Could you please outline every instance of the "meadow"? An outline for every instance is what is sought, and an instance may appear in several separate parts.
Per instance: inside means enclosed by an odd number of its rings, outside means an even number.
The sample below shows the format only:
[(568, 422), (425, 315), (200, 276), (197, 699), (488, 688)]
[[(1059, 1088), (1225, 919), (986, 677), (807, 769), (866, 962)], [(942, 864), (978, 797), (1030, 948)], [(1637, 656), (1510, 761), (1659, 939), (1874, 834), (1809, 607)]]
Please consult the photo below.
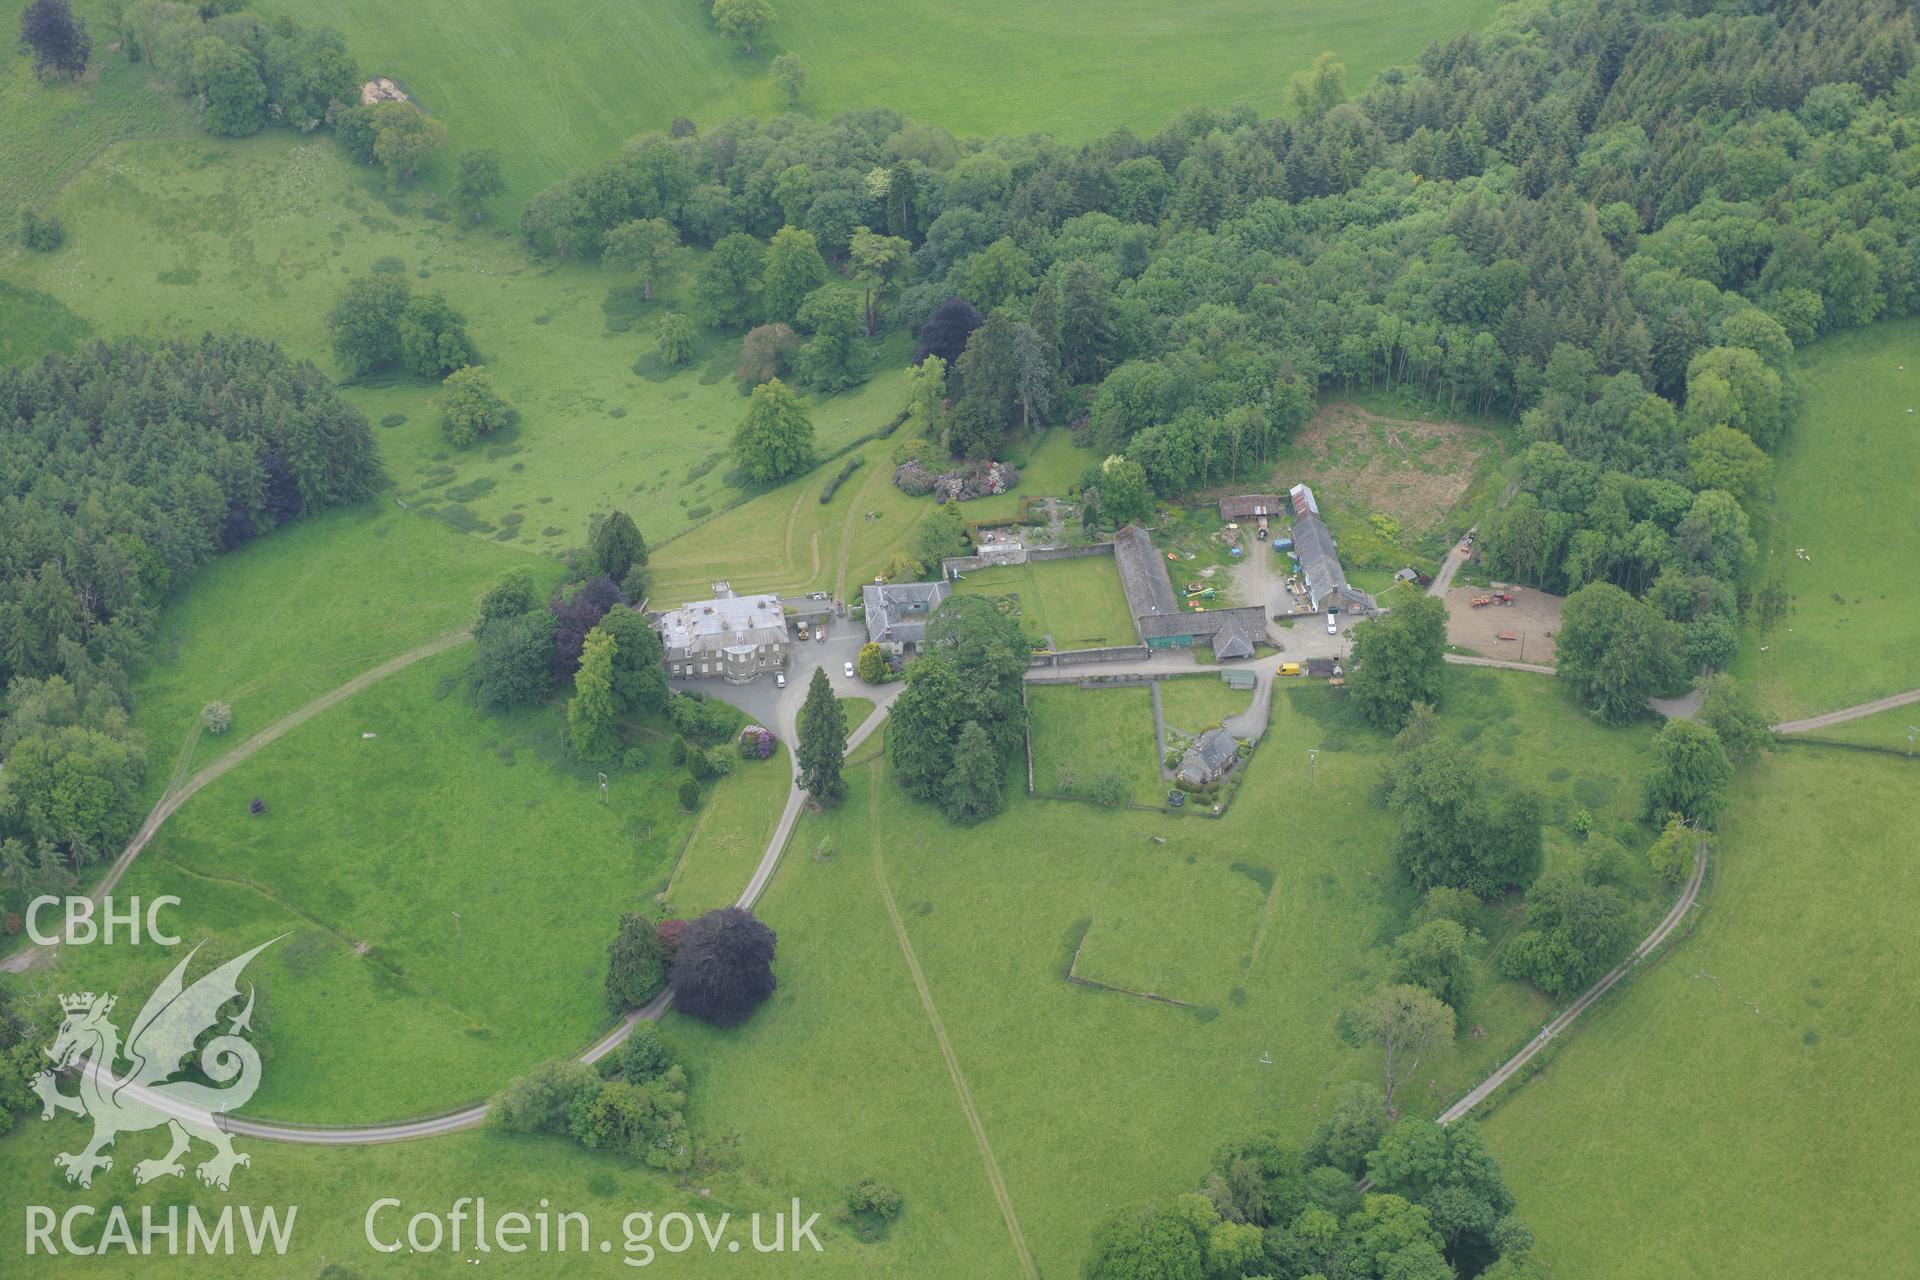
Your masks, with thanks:
[[(398, 501), (460, 530), (549, 554), (583, 542), (590, 515), (616, 507), (629, 509), (649, 541), (661, 542), (745, 496), (729, 479), (728, 443), (746, 407), (734, 377), (739, 343), (708, 337), (691, 367), (669, 372), (658, 360), (652, 329), (656, 317), (684, 304), (691, 252), (647, 304), (632, 279), (591, 266), (531, 260), (506, 230), (429, 218), (431, 196), (417, 189), (395, 194), (375, 171), (351, 165), (332, 141), (270, 134), (239, 142), (199, 139), (131, 143), (114, 147), (65, 188), (51, 206), (66, 223), (68, 243), (58, 254), (17, 256), (5, 269), (13, 288), (0, 305), (24, 307), (38, 329), (60, 336), (36, 295), (58, 300), (97, 337), (235, 330), (278, 340), (294, 353), (331, 368), (323, 318), (348, 278), (371, 270), (403, 274), (417, 290), (441, 290), (462, 314), (484, 361), (521, 415), (516, 425), (467, 450), (452, 449), (441, 434), (432, 383), (385, 375), (347, 385), (344, 393), (373, 420)], [(904, 397), (895, 373), (910, 353), (903, 334), (877, 352), (870, 381), (845, 394), (809, 401), (822, 455), (893, 421)]]
[(1814, 715), (1901, 692), (1920, 684), (1913, 655), (1920, 650), (1920, 602), (1910, 586), (1911, 568), (1920, 557), (1920, 522), (1910, 517), (1913, 477), (1920, 474), (1920, 320), (1907, 319), (1827, 337), (1800, 352), (1797, 377), (1803, 402), (1799, 419), (1778, 452), (1770, 527), (1764, 529), (1761, 563), (1751, 578), (1755, 586), (1776, 574), (1793, 597), (1789, 614), (1778, 626), (1744, 644), (1734, 669), (1774, 720)]
[(1895, 1086), (1914, 1050), (1910, 1000), (1920, 974), (1909, 936), (1920, 887), (1907, 844), (1887, 834), (1910, 825), (1916, 774), (1908, 762), (1854, 751), (1794, 748), (1770, 754), (1738, 778), (1716, 845), (1712, 888), (1689, 939), (1594, 1010), (1544, 1073), (1511, 1095), (1485, 1122), (1489, 1137), (1554, 1274), (1617, 1278), (1890, 1273), (1920, 1250), (1920, 1230), (1908, 1208), (1920, 1194), (1920, 1166), (1900, 1137), (1920, 1122), (1920, 1094)]
[[(595, 769), (565, 756), (557, 705), (503, 716), (476, 712), (458, 684), (471, 650), (454, 650), (383, 680), (301, 726), (196, 795), (167, 823), (117, 891), (127, 895), (177, 894), (193, 934), (227, 955), (284, 932), (291, 935), (254, 962), (275, 1061), (250, 1109), (279, 1119), (344, 1122), (419, 1114), (485, 1096), (537, 1060), (578, 1049), (611, 1020), (600, 999), (606, 946), (622, 910), (639, 909), (659, 890), (693, 820), (677, 808), (663, 725), (642, 726), (638, 741), (650, 758), (646, 768), (613, 770), (606, 802), (598, 793)], [(64, 948), (48, 980), (66, 989), (143, 989), (177, 958), (160, 950)], [(265, 800), (265, 814), (248, 814), (253, 797)]]
[(1108, 555), (1091, 556), (990, 567), (967, 572), (955, 585), (956, 594), (1017, 598), (1008, 605), (1017, 608), (1021, 631), (1031, 639), (1045, 641), (1048, 648), (1059, 650), (1137, 644), (1137, 633), (1114, 560)]
[[(1158, 771), (1151, 693), (1145, 686), (1110, 689), (1082, 689), (1071, 686), (1034, 686), (1027, 691), (1036, 793), (1050, 796), (1065, 791), (1084, 797), (1105, 773), (1115, 772), (1127, 783), (1126, 798), (1134, 803), (1154, 805), (1163, 801), (1164, 788)], [(1062, 785), (1070, 776), (1072, 786)]]
[[(531, 567), (543, 592), (560, 578), (560, 565), (458, 534), (380, 499), (302, 520), (220, 557), (196, 572), (164, 605), (148, 659), (136, 673), (135, 720), (147, 737), (150, 793), (219, 758), (255, 732), (364, 671), (472, 622), (480, 595), (511, 570)], [(219, 738), (199, 731), (200, 710), (216, 698), (233, 707), (233, 729)]]
[(690, 919), (707, 910), (733, 904), (748, 881), (765, 850), (788, 797), (793, 775), (790, 751), (785, 743), (779, 745), (774, 756), (762, 761), (738, 761), (733, 771), (716, 784), (711, 796), (694, 821), (686, 842), (675, 860), (664, 895), (670, 915)]
[(260, 0), (258, 10), (339, 27), (368, 73), (394, 77), (448, 126), (450, 150), (492, 145), (502, 152), (510, 188), (501, 203), (513, 208), (542, 186), (608, 156), (626, 139), (688, 116), (704, 129), (735, 115), (774, 115), (790, 107), (766, 73), (772, 58), (792, 51), (810, 72), (797, 108), (821, 118), (859, 107), (887, 107), (966, 136), (1024, 132), (1042, 125), (1063, 138), (1091, 139), (1124, 125), (1149, 134), (1187, 106), (1248, 102), (1268, 114), (1287, 108), (1289, 75), (1329, 48), (1347, 63), (1349, 88), (1357, 92), (1378, 69), (1411, 59), (1429, 42), (1479, 26), (1494, 12), (1495, 0), (1452, 0), (1411, 13), (1380, 0), (1358, 0), (1333, 10), (1294, 0), (1249, 10), (1231, 0), (1204, 0), (1174, 13), (1148, 0), (1074, 0), (1041, 8), (1000, 0), (956, 8), (912, 0), (903, 4), (788, 0), (749, 55), (715, 32), (702, 7), (687, 5), (604, 6), (576, 0), (518, 10), (490, 4), (482, 17), (457, 0), (425, 0), (398, 10), (366, 0)]

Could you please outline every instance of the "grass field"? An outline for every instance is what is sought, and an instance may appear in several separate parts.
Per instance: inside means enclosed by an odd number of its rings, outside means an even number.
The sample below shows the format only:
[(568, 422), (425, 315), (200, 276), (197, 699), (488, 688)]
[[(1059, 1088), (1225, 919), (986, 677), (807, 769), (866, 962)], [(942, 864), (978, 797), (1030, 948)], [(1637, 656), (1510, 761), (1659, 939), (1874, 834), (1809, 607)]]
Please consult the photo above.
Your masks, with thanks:
[(1137, 635), (1115, 564), (1110, 555), (991, 567), (970, 572), (954, 585), (956, 593), (1003, 597), (1015, 596), (1022, 633), (1035, 640), (1049, 639), (1053, 650), (1137, 644)]
[(502, 150), (510, 188), (503, 202), (515, 207), (537, 188), (612, 154), (623, 140), (686, 116), (707, 128), (733, 115), (773, 115), (788, 105), (766, 75), (772, 57), (795, 52), (810, 71), (799, 109), (822, 118), (853, 107), (890, 107), (963, 135), (1046, 129), (1083, 140), (1125, 125), (1150, 134), (1188, 105), (1251, 102), (1267, 114), (1285, 108), (1289, 75), (1327, 48), (1343, 57), (1356, 92), (1377, 69), (1414, 58), (1430, 39), (1449, 37), (1487, 20), (1494, 0), (1454, 0), (1409, 14), (1379, 0), (1357, 0), (1333, 11), (1299, 0), (1249, 10), (1228, 0), (1204, 0), (1174, 13), (1147, 0), (1071, 0), (1042, 9), (996, 0), (959, 9), (921, 2), (789, 0), (750, 56), (715, 33), (702, 8), (686, 4), (610, 6), (567, 0), (526, 11), (490, 5), (482, 18), (458, 0), (426, 0), (397, 11), (369, 0), (261, 0), (258, 9), (340, 27), (368, 73), (394, 76), (449, 128), (449, 151), (490, 145)]
[[(293, 935), (255, 962), (275, 1061), (251, 1109), (278, 1118), (344, 1121), (416, 1114), (488, 1094), (534, 1061), (576, 1049), (609, 1020), (600, 996), (607, 942), (621, 911), (642, 905), (659, 890), (691, 819), (678, 810), (661, 731), (647, 741), (653, 764), (639, 773), (613, 769), (609, 804), (598, 796), (594, 768), (564, 758), (557, 706), (506, 716), (479, 714), (455, 686), (470, 653), (456, 650), (391, 677), (295, 730), (194, 797), (169, 822), (117, 892), (129, 895), (178, 894), (194, 937), (206, 932), (229, 955), (285, 931)], [(55, 976), (64, 989), (135, 989), (178, 957), (115, 947), (63, 949)], [(269, 806), (261, 818), (246, 812), (256, 795)]]
[[(1803, 735), (1793, 735), (1795, 739), (1815, 739), (1848, 743), (1905, 753), (1911, 748), (1920, 748), (1920, 705), (1909, 704), (1838, 724)], [(1914, 738), (1913, 744), (1908, 741), (1911, 734)]]
[[(9, 17), (5, 40), (0, 42), (0, 116), (8, 125), (0, 140), (0, 189), (8, 201), (38, 205), (109, 145), (125, 139), (189, 134), (198, 131), (191, 103), (149, 80), (144, 66), (129, 64), (124, 57), (107, 50), (115, 24), (110, 0), (79, 0), (70, 7), (92, 28), (94, 56), (87, 74), (76, 82), (43, 83), (34, 76), (31, 59), (17, 46), (17, 25)], [(15, 232), (9, 207), (7, 224), (0, 228), (0, 245), (11, 244)]]
[(718, 782), (695, 821), (688, 843), (676, 862), (667, 892), (668, 907), (672, 915), (687, 919), (716, 907), (732, 905), (746, 885), (767, 845), (788, 796), (793, 770), (787, 745), (781, 744), (773, 757), (763, 761), (738, 761), (733, 772)]
[[(530, 566), (544, 591), (560, 578), (559, 564), (469, 538), (379, 500), (299, 521), (203, 566), (165, 605), (148, 661), (135, 678), (135, 721), (147, 736), (150, 791), (213, 761), (265, 726), (363, 671), (472, 621), (479, 596), (510, 570)], [(233, 729), (221, 738), (196, 732), (200, 710), (215, 698), (234, 707)]]
[(1247, 710), (1252, 700), (1252, 693), (1233, 690), (1215, 675), (1204, 675), (1163, 680), (1159, 682), (1163, 718), (1169, 726), (1195, 735), (1218, 724), (1225, 718)]
[[(745, 406), (733, 377), (738, 343), (708, 338), (694, 366), (670, 374), (658, 364), (652, 330), (655, 317), (682, 303), (689, 271), (670, 278), (652, 305), (639, 302), (631, 281), (589, 266), (531, 261), (505, 231), (428, 219), (425, 192), (392, 195), (376, 172), (350, 165), (331, 141), (270, 134), (236, 143), (207, 139), (131, 143), (114, 148), (68, 185), (52, 206), (67, 223), (68, 243), (58, 254), (17, 256), (4, 270), (13, 288), (0, 298), (0, 329), (15, 310), (52, 341), (77, 322), (101, 337), (235, 330), (278, 339), (293, 352), (331, 368), (323, 319), (346, 279), (376, 267), (406, 274), (417, 288), (442, 290), (462, 313), (485, 362), (522, 414), (518, 425), (469, 450), (452, 450), (441, 437), (432, 384), (398, 377), (351, 385), (345, 392), (377, 424), (380, 448), (400, 500), (461, 530), (545, 552), (582, 544), (591, 513), (628, 508), (650, 541), (660, 542), (743, 495), (728, 483), (728, 446)], [(877, 351), (873, 377), (858, 389), (811, 404), (818, 448), (822, 454), (889, 423), (903, 396), (895, 372), (911, 352), (904, 334)], [(75, 319), (50, 316), (37, 294), (60, 301)]]
[(1692, 938), (1594, 1012), (1543, 1076), (1520, 1088), (1487, 1122), (1489, 1137), (1555, 1275), (1615, 1278), (1889, 1273), (1920, 1251), (1920, 1228), (1907, 1208), (1920, 1194), (1920, 1161), (1899, 1137), (1920, 1124), (1920, 1095), (1897, 1084), (1914, 1050), (1910, 1003), (1920, 972), (1909, 937), (1920, 884), (1906, 846), (1887, 832), (1910, 824), (1916, 774), (1905, 762), (1852, 751), (1792, 749), (1770, 756), (1738, 779), (1717, 846), (1714, 884)]
[(1075, 779), (1071, 793), (1086, 796), (1097, 779), (1111, 770), (1128, 782), (1128, 798), (1135, 803), (1156, 804), (1164, 791), (1158, 772), (1151, 695), (1147, 688), (1083, 689), (1070, 686), (1035, 686), (1028, 693), (1036, 792), (1046, 795), (1059, 794), (1063, 777), (1070, 772)]
[(1794, 601), (1787, 619), (1764, 636), (1747, 639), (1734, 669), (1776, 721), (1836, 710), (1920, 685), (1914, 654), (1920, 651), (1920, 599), (1911, 586), (1912, 567), (1920, 558), (1920, 522), (1911, 517), (1913, 479), (1920, 471), (1920, 322), (1907, 319), (1828, 337), (1801, 352), (1798, 377), (1803, 397), (1801, 416), (1779, 452), (1772, 520), (1755, 584), (1771, 573), (1781, 576)]

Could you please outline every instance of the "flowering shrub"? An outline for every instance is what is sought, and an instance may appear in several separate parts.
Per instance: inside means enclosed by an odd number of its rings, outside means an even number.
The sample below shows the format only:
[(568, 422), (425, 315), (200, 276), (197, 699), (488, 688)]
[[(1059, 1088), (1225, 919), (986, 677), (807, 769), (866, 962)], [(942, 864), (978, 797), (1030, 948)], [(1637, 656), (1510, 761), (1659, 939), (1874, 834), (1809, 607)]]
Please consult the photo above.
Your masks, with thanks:
[(738, 740), (739, 755), (743, 759), (766, 759), (771, 757), (775, 748), (775, 738), (771, 731), (759, 725), (749, 725), (741, 730)]
[(918, 496), (931, 492), (939, 504), (1006, 493), (1018, 484), (1018, 470), (1009, 462), (973, 463), (936, 475), (920, 461), (912, 458), (895, 469), (895, 484), (910, 496)]

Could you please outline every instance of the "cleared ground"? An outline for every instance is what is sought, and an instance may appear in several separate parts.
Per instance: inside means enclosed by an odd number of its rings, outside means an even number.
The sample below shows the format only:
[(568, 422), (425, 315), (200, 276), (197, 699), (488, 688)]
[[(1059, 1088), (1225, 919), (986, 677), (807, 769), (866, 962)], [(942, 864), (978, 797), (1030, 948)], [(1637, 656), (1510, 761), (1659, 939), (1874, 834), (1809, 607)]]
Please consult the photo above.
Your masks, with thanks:
[(1920, 561), (1920, 521), (1912, 517), (1914, 478), (1920, 475), (1920, 321), (1908, 319), (1825, 338), (1799, 354), (1803, 412), (1779, 453), (1771, 520), (1755, 585), (1776, 574), (1792, 596), (1791, 612), (1771, 632), (1749, 635), (1734, 668), (1775, 720), (1814, 715), (1920, 686), (1920, 592), (1915, 589), (1913, 566)]
[(1916, 775), (1907, 763), (1866, 753), (1795, 748), (1771, 756), (1738, 779), (1717, 846), (1714, 884), (1692, 938), (1595, 1010), (1545, 1073), (1500, 1105), (1485, 1127), (1554, 1274), (1615, 1278), (1888, 1273), (1920, 1250), (1920, 1226), (1908, 1208), (1920, 1194), (1920, 1161), (1898, 1137), (1920, 1124), (1920, 1094), (1898, 1086), (1914, 1048), (1910, 1004), (1920, 973), (1909, 939), (1920, 883), (1907, 847), (1887, 832), (1909, 825)]
[[(1514, 588), (1515, 601), (1510, 605), (1492, 604), (1473, 608), (1472, 599), (1490, 594), (1488, 587), (1454, 587), (1444, 597), (1448, 613), (1447, 640), (1453, 646), (1488, 657), (1552, 664), (1557, 656), (1556, 640), (1564, 598), (1530, 588)], [(1502, 639), (1503, 633), (1512, 633), (1516, 639)]]
[(1324, 405), (1279, 456), (1274, 482), (1283, 489), (1297, 483), (1308, 483), (1339, 545), (1342, 564), (1356, 583), (1369, 590), (1385, 589), (1392, 572), (1409, 563), (1431, 571), (1445, 554), (1449, 540), (1471, 524), (1470, 511), (1493, 490), (1503, 458), (1499, 438), (1488, 428), (1452, 421), (1388, 415), (1344, 399)]

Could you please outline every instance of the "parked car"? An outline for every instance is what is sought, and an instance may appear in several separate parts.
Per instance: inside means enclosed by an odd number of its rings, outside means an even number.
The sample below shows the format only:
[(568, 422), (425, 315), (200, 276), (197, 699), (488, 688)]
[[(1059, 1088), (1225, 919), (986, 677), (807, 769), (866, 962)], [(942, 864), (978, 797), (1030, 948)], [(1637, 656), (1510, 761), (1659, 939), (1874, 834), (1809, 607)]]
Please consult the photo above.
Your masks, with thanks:
[(815, 629), (815, 640), (819, 643), (824, 643), (827, 638), (827, 627), (824, 622), (817, 625)]
[(779, 671), (775, 673), (776, 677), (776, 687), (784, 689), (787, 684), (787, 679), (784, 671)]
[(845, 676), (850, 679), (855, 676), (855, 665), (852, 661), (848, 661), (843, 664), (843, 668)]
[(1330, 610), (1327, 615), (1327, 630), (1329, 634), (1337, 634), (1337, 615)]

